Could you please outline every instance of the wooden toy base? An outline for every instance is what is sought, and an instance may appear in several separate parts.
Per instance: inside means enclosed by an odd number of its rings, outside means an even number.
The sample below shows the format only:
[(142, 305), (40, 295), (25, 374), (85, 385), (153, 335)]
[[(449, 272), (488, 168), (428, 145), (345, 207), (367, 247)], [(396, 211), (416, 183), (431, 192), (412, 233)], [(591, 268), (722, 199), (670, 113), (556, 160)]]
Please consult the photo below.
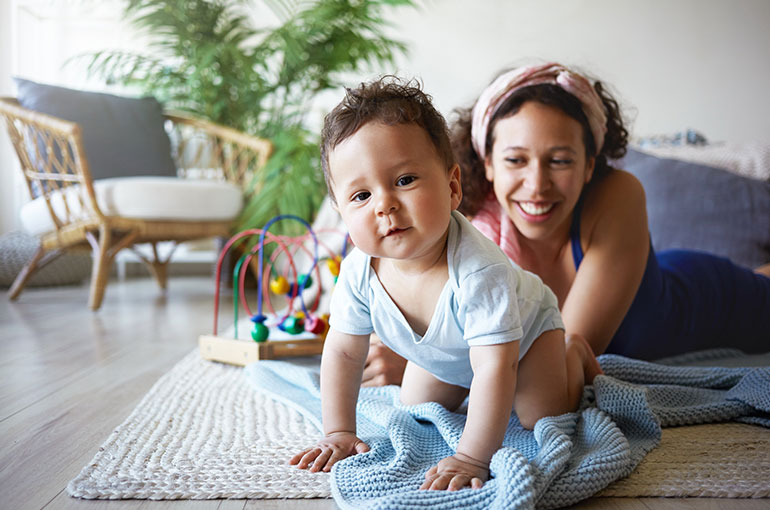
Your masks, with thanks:
[(210, 335), (200, 335), (199, 340), (199, 347), (201, 358), (241, 366), (261, 360), (297, 356), (307, 356), (321, 354), (323, 348), (324, 338), (319, 336), (313, 338), (290, 340), (270, 340), (259, 343), (252, 341), (232, 339)]

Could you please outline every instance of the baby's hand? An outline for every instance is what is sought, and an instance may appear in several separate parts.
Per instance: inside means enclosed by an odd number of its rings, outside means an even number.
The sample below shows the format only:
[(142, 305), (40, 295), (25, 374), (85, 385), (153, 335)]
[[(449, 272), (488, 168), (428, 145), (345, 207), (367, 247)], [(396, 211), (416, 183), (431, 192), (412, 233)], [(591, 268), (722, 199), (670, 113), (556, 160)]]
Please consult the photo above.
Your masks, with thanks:
[(433, 490), (448, 490), (452, 491), (461, 489), (464, 487), (469, 486), (474, 489), (482, 488), (483, 484), (489, 477), (489, 469), (484, 464), (461, 453), (457, 453), (454, 455), (443, 459), (435, 466), (429, 469), (425, 476), (425, 482), (421, 485), (420, 489)]
[(289, 462), (292, 465), (297, 465), (298, 468), (305, 469), (309, 467), (309, 471), (314, 472), (320, 471), (329, 472), (335, 463), (345, 458), (359, 453), (363, 453), (369, 451), (369, 446), (358, 438), (353, 432), (334, 432), (327, 435), (318, 442), (314, 447), (306, 449), (292, 457)]

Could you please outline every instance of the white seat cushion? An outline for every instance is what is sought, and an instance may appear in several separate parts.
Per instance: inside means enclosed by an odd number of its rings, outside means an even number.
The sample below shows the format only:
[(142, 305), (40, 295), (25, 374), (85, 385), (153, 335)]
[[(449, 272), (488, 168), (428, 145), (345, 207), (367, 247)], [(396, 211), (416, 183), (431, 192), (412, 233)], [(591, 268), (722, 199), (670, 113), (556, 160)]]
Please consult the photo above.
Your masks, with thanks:
[[(242, 193), (239, 187), (228, 182), (147, 176), (103, 179), (94, 181), (94, 189), (100, 209), (104, 215), (149, 220), (224, 221), (235, 219), (241, 210), (243, 200)], [(40, 234), (54, 230), (54, 224), (48, 212), (44, 198), (40, 197), (24, 205), (21, 210), (20, 217), (23, 228), (33, 234)], [(71, 214), (75, 217), (82, 217), (82, 210), (74, 195), (81, 190), (74, 188), (66, 196)], [(54, 193), (51, 199), (52, 206), (59, 217), (64, 218), (65, 207), (62, 193)]]

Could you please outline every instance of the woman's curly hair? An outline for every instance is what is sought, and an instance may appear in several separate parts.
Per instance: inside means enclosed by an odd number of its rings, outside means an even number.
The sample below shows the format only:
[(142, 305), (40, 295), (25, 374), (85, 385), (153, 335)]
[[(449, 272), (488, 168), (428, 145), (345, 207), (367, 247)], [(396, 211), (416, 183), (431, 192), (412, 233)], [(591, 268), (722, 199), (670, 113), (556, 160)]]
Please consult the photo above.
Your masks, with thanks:
[[(455, 156), (461, 169), (463, 196), (459, 209), (465, 215), (472, 216), (476, 214), (492, 190), (492, 183), (486, 179), (484, 163), (473, 148), (471, 138), (472, 108), (457, 108), (454, 113), (457, 117), (451, 128), (450, 138)], [(557, 108), (581, 124), (583, 131), (583, 138), (587, 158), (597, 153), (594, 139), (580, 100), (560, 87), (552, 84), (540, 84), (522, 88), (514, 93), (502, 103), (490, 121), (487, 134), (486, 147), (487, 154), (491, 154), (496, 123), (500, 120), (515, 115), (526, 102), (533, 101)], [(596, 158), (592, 182), (600, 179), (611, 170), (609, 162), (622, 158), (626, 154), (628, 135), (617, 101), (611, 96), (602, 83), (597, 81), (594, 88), (605, 106), (607, 117), (607, 130), (604, 143)]]

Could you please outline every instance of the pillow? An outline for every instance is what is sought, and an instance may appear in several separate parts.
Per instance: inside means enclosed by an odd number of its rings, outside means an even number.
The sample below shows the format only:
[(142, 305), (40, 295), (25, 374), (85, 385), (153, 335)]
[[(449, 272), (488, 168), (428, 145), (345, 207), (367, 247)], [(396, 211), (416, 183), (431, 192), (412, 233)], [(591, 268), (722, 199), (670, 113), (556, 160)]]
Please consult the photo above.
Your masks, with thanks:
[(654, 156), (692, 162), (723, 169), (735, 174), (760, 180), (770, 181), (770, 143), (758, 141), (747, 141), (743, 142), (721, 142), (704, 145), (692, 145), (639, 147), (640, 151)]
[[(27, 283), (25, 287), (34, 287), (79, 284), (89, 276), (92, 266), (90, 252), (82, 253), (65, 253), (51, 261), (33, 274)], [(25, 265), (34, 255), (40, 245), (39, 239), (33, 235), (20, 231), (11, 231), (0, 236), (0, 288), (9, 288)]]
[(641, 181), (646, 193), (648, 221), (654, 248), (658, 251), (679, 248), (705, 251), (728, 258), (737, 264), (753, 268), (770, 262), (770, 183), (737, 175), (724, 170), (695, 163), (661, 158), (630, 149), (624, 159), (618, 162), (617, 166), (632, 173)]
[(93, 179), (135, 176), (176, 176), (176, 168), (171, 156), (171, 145), (165, 129), (161, 105), (153, 98), (130, 98), (101, 93), (79, 91), (56, 86), (46, 85), (14, 77), (18, 89), (17, 98), (22, 107), (78, 123), (81, 127), (84, 148)]

